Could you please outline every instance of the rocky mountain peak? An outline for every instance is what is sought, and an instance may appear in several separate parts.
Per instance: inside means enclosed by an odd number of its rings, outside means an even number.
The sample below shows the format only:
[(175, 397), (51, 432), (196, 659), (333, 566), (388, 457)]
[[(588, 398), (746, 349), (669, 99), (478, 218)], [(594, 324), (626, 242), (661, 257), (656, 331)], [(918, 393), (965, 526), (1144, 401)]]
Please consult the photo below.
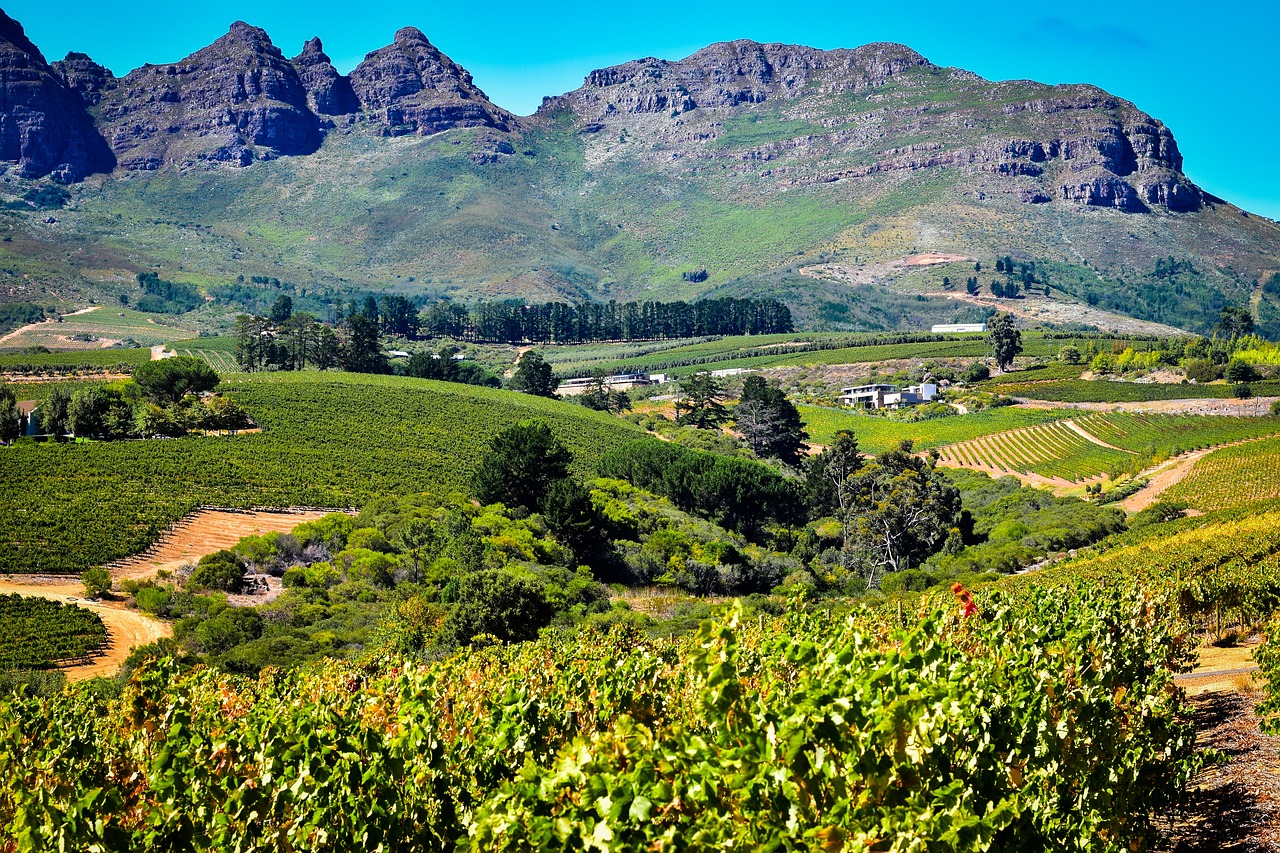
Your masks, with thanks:
[(20, 23), (0, 10), (0, 40), (8, 49), (24, 56), (33, 62), (40, 65), (48, 65), (42, 53), (29, 39)]
[(222, 38), (174, 64), (143, 66), (120, 80), (117, 88), (94, 108), (123, 167), (131, 169), (154, 169), (167, 162), (187, 166), (202, 160), (246, 165), (255, 158), (313, 152), (320, 141), (318, 123), (308, 107), (307, 93), (297, 72), (262, 29), (237, 21)]
[(544, 108), (553, 108), (566, 103), (589, 122), (606, 123), (613, 117), (630, 114), (667, 113), (673, 118), (695, 109), (733, 108), (740, 105), (794, 100), (815, 86), (825, 92), (860, 91), (882, 84), (909, 69), (932, 66), (922, 55), (900, 44), (877, 43), (855, 49), (827, 51), (796, 45), (740, 40), (713, 44), (679, 61), (646, 58), (590, 72), (582, 88), (559, 99), (551, 99)]
[(67, 88), (79, 95), (86, 106), (93, 106), (100, 102), (105, 91), (115, 88), (116, 78), (110, 71), (83, 53), (69, 52), (64, 59), (51, 64), (51, 68)]
[(470, 74), (440, 51), (416, 28), (406, 27), (396, 33), (392, 44), (368, 54), (349, 77), (361, 108), (372, 120), (380, 122), (388, 134), (414, 133), (428, 135), (456, 127), (489, 127), (499, 130), (508, 130), (515, 126), (514, 117), (494, 105), (474, 83)]
[(348, 78), (340, 75), (323, 49), (322, 41), (317, 37), (306, 42), (301, 53), (291, 61), (307, 93), (308, 105), (315, 114), (321, 116), (342, 116), (357, 112), (359, 104)]
[(228, 33), (213, 43), (206, 51), (212, 48), (224, 48), (232, 46), (243, 46), (255, 51), (279, 54), (279, 50), (272, 42), (269, 35), (264, 29), (250, 25), (242, 21), (235, 21), (230, 25)]
[(27, 36), (19, 23), (0, 11), (0, 104), (0, 160), (15, 162), (19, 172), (28, 177), (51, 175), (56, 179), (71, 182), (98, 171), (110, 171), (114, 166), (114, 160), (86, 111), (81, 97), (69, 89)]
[(393, 44), (398, 45), (424, 45), (433, 49), (434, 47), (422, 31), (415, 27), (410, 26), (399, 29), (395, 34), (393, 40)]

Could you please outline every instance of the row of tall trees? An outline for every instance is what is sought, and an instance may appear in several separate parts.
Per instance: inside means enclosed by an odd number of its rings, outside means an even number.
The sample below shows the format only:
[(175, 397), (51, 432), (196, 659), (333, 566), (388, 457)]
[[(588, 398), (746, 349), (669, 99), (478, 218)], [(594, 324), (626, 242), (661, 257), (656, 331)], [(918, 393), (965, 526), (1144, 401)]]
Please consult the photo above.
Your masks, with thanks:
[[(341, 335), (333, 327), (319, 323), (311, 314), (297, 313), (276, 321), (273, 317), (242, 315), (237, 319), (235, 330), (236, 343), (235, 358), (245, 371), (274, 370), (300, 370), (310, 366), (323, 370), (339, 367), (353, 372), (388, 373), (390, 369), (387, 357), (383, 351), (378, 323), (362, 314), (349, 316)], [(280, 312), (273, 312), (278, 319)]]
[(428, 308), (421, 316), (421, 332), (431, 335), (459, 338), (477, 342), (543, 342), (570, 343), (607, 340), (647, 340), (719, 335), (740, 335), (786, 333), (794, 330), (790, 309), (781, 301), (726, 298), (694, 301), (584, 303), (575, 305), (559, 302), (528, 304), (517, 302), (481, 302), (471, 312), (456, 304), (439, 303)]

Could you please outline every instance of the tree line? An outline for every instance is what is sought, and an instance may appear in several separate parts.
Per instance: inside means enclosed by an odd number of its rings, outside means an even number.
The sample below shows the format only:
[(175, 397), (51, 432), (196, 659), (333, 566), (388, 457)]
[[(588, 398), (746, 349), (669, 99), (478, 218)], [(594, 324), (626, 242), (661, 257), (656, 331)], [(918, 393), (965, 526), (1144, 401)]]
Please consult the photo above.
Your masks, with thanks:
[(668, 302), (650, 301), (567, 304), (562, 302), (531, 304), (510, 301), (478, 303), (471, 311), (454, 303), (436, 303), (421, 313), (421, 331), (427, 335), (458, 338), (474, 342), (509, 343), (530, 342), (577, 343), (595, 341), (671, 339), (712, 335), (747, 335), (788, 333), (794, 330), (790, 309), (779, 300), (727, 298)]
[[(60, 439), (69, 436), (102, 440), (115, 440), (131, 438), (180, 437), (197, 430), (222, 431), (249, 428), (253, 424), (238, 403), (220, 395), (200, 396), (213, 391), (219, 383), (218, 375), (202, 360), (189, 357), (176, 357), (147, 363), (138, 367), (129, 381), (104, 385), (91, 385), (72, 391), (61, 385), (54, 387), (32, 414), (38, 421), (40, 434)], [(12, 390), (0, 382), (0, 442), (10, 442), (17, 438), (17, 417)]]

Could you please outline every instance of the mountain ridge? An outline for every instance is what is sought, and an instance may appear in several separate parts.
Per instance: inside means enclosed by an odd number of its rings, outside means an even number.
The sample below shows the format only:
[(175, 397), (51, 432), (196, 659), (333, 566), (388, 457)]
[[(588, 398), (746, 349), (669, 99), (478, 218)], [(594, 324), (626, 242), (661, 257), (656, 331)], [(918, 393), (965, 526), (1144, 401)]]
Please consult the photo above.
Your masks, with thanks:
[[(336, 71), (317, 37), (307, 41), (297, 57), (288, 60), (264, 30), (237, 20), (221, 38), (176, 63), (142, 66), (117, 79), (85, 54), (73, 54), (51, 67), (13, 19), (4, 16), (0, 32), (11, 50), (28, 55), (81, 98), (113, 150), (116, 169), (139, 170), (224, 163), (247, 167), (254, 159), (314, 153), (326, 132), (372, 125), (385, 135), (429, 135), (463, 127), (484, 127), (503, 134), (517, 134), (559, 108), (572, 110), (583, 121), (582, 133), (600, 132), (617, 116), (664, 115), (671, 121), (686, 113), (798, 99), (811, 90), (826, 96), (868, 91), (911, 69), (922, 68), (986, 82), (968, 72), (940, 68), (906, 45), (885, 42), (831, 50), (742, 39), (712, 44), (680, 60), (645, 58), (591, 71), (577, 90), (546, 98), (535, 115), (522, 119), (492, 103), (464, 69), (437, 49), (419, 29), (408, 26), (397, 31), (390, 45), (369, 52), (348, 76)], [(1004, 105), (1003, 112), (1113, 111), (1124, 118), (1083, 128), (1069, 139), (1009, 139), (1004, 145), (917, 158), (927, 151), (891, 149), (890, 154), (910, 156), (815, 177), (816, 181), (865, 176), (877, 170), (980, 163), (1010, 176), (1038, 176), (1047, 162), (1058, 159), (1077, 161), (1055, 194), (1065, 200), (1137, 212), (1154, 205), (1181, 212), (1197, 209), (1204, 194), (1182, 174), (1182, 157), (1169, 129), (1128, 102), (1089, 85), (1048, 86), (1052, 95)], [(489, 139), (492, 157), (510, 154), (514, 146)], [(1022, 191), (1019, 198), (1032, 204), (1050, 200), (1042, 192)], [(75, 179), (92, 163), (60, 173)], [(1039, 86), (1025, 81), (1006, 81), (1005, 86)], [(714, 140), (715, 133), (701, 133), (696, 141)]]
[[(593, 299), (759, 295), (789, 299), (803, 320), (851, 328), (915, 328), (977, 311), (937, 299), (943, 276), (960, 286), (975, 276), (984, 293), (998, 256), (1037, 266), (1039, 295), (1203, 331), (1225, 304), (1250, 304), (1261, 327), (1280, 333), (1280, 294), (1262, 287), (1280, 266), (1280, 229), (1203, 192), (1187, 177), (1173, 132), (1134, 104), (1091, 85), (985, 80), (972, 72), (938, 66), (907, 46), (885, 42), (837, 50), (743, 40), (716, 43), (679, 60), (644, 58), (592, 71), (574, 91), (546, 98), (531, 116), (517, 116), (492, 103), (467, 72), (414, 28), (405, 28), (343, 76), (314, 38), (289, 58), (261, 30), (238, 21), (221, 39), (175, 63), (147, 65), (118, 78), (83, 53), (48, 64), (24, 35), (0, 47), (52, 94), (48, 114), (1, 112), (5, 122), (95, 130), (109, 159), (53, 162), (76, 145), (11, 157), (13, 183), (0, 189), (12, 210), (39, 188), (39, 171), (68, 186), (68, 205), (53, 215), (18, 210), (0, 223), (7, 263), (0, 266), (0, 299), (31, 299), (41, 286), (66, 299), (117, 298), (137, 271), (159, 270), (207, 288), (241, 277), (278, 278), (333, 292), (389, 288), (421, 298)], [(898, 261), (927, 251), (968, 257), (989, 267), (916, 267)], [(844, 270), (816, 281), (813, 271)]]

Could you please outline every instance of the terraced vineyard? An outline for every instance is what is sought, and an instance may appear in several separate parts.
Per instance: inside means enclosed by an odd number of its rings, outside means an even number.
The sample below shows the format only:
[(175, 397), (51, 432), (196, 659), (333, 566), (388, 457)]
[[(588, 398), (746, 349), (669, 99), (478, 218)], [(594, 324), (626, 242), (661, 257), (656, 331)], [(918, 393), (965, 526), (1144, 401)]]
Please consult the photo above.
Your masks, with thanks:
[(1122, 471), (1133, 471), (1151, 462), (1193, 450), (1261, 436), (1280, 434), (1280, 419), (1187, 416), (1116, 412), (1090, 415), (982, 436), (941, 448), (941, 464), (986, 471), (996, 474), (1034, 475), (1066, 483), (1077, 483)]
[(1199, 460), (1187, 477), (1169, 489), (1164, 496), (1166, 500), (1186, 502), (1190, 507), (1206, 511), (1280, 499), (1280, 437), (1219, 449)]
[(218, 373), (223, 374), (240, 372), (240, 367), (235, 357), (236, 347), (236, 339), (228, 336), (210, 336), (177, 341), (167, 344), (168, 349), (179, 354), (203, 359)]
[(202, 359), (207, 363), (217, 372), (221, 374), (236, 373), (241, 371), (239, 364), (231, 355), (214, 350), (198, 349), (179, 349), (175, 351), (180, 355), (189, 356)]
[(1087, 438), (1065, 421), (1045, 424), (981, 437), (940, 449), (941, 461), (945, 465), (988, 471), (996, 475), (1012, 474), (1035, 475), (1067, 482), (1078, 482), (1095, 477), (1117, 463), (1123, 462), (1128, 454), (1123, 451), (1105, 447)]

